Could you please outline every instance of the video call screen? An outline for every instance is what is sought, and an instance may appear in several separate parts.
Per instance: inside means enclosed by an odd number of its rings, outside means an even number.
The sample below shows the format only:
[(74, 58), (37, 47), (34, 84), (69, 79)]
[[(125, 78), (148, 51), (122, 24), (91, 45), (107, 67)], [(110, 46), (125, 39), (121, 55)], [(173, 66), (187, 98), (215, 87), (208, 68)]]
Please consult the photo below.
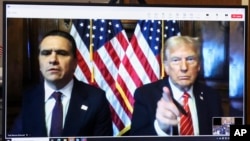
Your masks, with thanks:
[[(3, 98), (4, 108), (3, 118), (4, 122), (3, 129), (4, 133), (3, 135), (6, 140), (26, 140), (33, 139), (27, 135), (22, 134), (14, 135), (8, 133), (21, 109), (22, 101), (22, 92), (28, 87), (37, 83), (41, 80), (37, 56), (39, 42), (43, 34), (53, 29), (60, 29), (68, 32), (75, 38), (77, 45), (77, 49), (78, 65), (75, 71), (76, 78), (84, 82), (101, 88), (106, 92), (106, 96), (110, 104), (111, 113), (113, 124), (113, 136), (104, 138), (101, 140), (115, 140), (119, 138), (134, 140), (144, 139), (161, 140), (168, 138), (176, 141), (181, 140), (229, 140), (229, 130), (231, 124), (245, 124), (246, 88), (245, 84), (246, 72), (246, 60), (247, 39), (246, 34), (247, 24), (246, 7), (242, 6), (235, 7), (183, 6), (154, 5), (140, 6), (112, 5), (100, 5), (73, 3), (64, 3), (8, 2), (4, 1), (3, 22), (4, 28), (3, 43), (4, 47), (3, 54), (3, 90), (4, 94)], [(219, 91), (222, 98), (222, 104), (224, 116), (220, 117), (214, 117), (211, 121), (213, 130), (211, 135), (190, 137), (178, 136), (171, 137), (147, 136), (131, 137), (125, 134), (129, 132), (131, 124), (131, 118), (133, 113), (134, 95), (135, 89), (141, 86), (158, 80), (165, 76), (162, 65), (162, 49), (164, 45), (164, 41), (170, 37), (178, 35), (187, 35), (201, 39), (201, 70), (198, 76), (199, 81)], [(77, 137), (57, 138), (67, 140), (82, 140), (89, 141), (99, 139), (94, 137)], [(42, 137), (38, 139), (51, 141), (50, 137)]]

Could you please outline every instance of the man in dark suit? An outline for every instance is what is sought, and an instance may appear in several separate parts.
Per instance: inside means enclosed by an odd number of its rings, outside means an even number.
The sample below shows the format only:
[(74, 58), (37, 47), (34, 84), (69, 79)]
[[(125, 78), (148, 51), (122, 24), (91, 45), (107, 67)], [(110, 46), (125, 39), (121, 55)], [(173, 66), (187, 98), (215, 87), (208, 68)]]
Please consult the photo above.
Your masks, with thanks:
[[(23, 105), (20, 114), (15, 123), (12, 130), (7, 134), (12, 137), (14, 136), (29, 137), (38, 137), (57, 136), (61, 137), (74, 136), (113, 136), (111, 115), (108, 102), (106, 98), (105, 93), (102, 89), (92, 86), (78, 80), (74, 76), (74, 72), (77, 65), (76, 50), (76, 44), (74, 38), (68, 33), (63, 31), (55, 30), (48, 33), (43, 37), (39, 47), (39, 60), (40, 70), (44, 80), (42, 83), (28, 90), (23, 96)], [(59, 113), (64, 115), (57, 117), (56, 122), (62, 117), (61, 121), (59, 125), (52, 126), (52, 120), (54, 112), (53, 107), (57, 101), (51, 96), (54, 91), (60, 92), (61, 98), (60, 102), (61, 108)], [(56, 134), (52, 133), (55, 127), (59, 128)]]
[[(136, 89), (134, 95), (135, 101), (130, 134), (133, 135), (157, 135), (161, 136), (176, 135), (181, 135), (181, 117), (184, 117), (190, 113), (191, 117), (191, 126), (189, 126), (185, 129), (191, 130), (189, 135), (212, 135), (212, 117), (223, 116), (220, 95), (211, 88), (197, 81), (197, 77), (200, 70), (200, 43), (198, 39), (187, 36), (175, 36), (170, 38), (165, 42), (164, 55), (164, 65), (167, 76), (164, 78), (155, 82), (145, 85)], [(183, 104), (183, 93), (188, 93), (188, 102), (189, 110), (188, 112)]]

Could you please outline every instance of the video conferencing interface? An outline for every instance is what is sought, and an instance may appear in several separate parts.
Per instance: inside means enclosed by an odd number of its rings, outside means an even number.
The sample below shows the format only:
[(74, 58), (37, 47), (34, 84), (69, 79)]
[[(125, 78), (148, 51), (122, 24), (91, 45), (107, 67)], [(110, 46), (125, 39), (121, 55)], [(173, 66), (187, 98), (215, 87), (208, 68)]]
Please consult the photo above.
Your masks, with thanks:
[[(187, 6), (127, 6), (116, 5), (111, 6), (68, 3), (26, 3), (4, 2), (3, 21), (4, 41), (4, 67), (3, 86), (4, 90), (3, 137), (9, 140), (28, 140), (32, 139), (41, 140), (58, 140), (89, 141), (97, 139), (107, 140), (118, 139), (136, 140), (141, 139), (163, 140), (166, 138), (175, 140), (229, 140), (230, 130), (230, 124), (245, 124), (245, 100), (246, 96), (245, 89), (246, 67), (245, 63), (246, 53), (246, 7), (209, 7)], [(60, 29), (66, 31), (72, 35), (76, 42), (78, 63), (74, 74), (77, 79), (105, 90), (111, 113), (113, 136), (81, 136), (77, 135), (60, 137), (47, 137), (47, 134), (33, 136), (28, 133), (12, 133), (11, 131), (22, 107), (22, 92), (32, 85), (42, 80), (37, 59), (38, 46), (43, 34), (53, 29)], [(200, 70), (198, 76), (199, 82), (214, 89), (221, 98), (222, 116), (214, 116), (206, 123), (211, 123), (211, 133), (200, 135), (204, 125), (199, 125), (195, 136), (169, 135), (155, 135), (143, 134), (134, 136), (130, 135), (132, 118), (136, 101), (134, 95), (135, 90), (139, 87), (162, 79), (168, 75), (164, 71), (162, 58), (163, 54), (162, 49), (166, 40), (173, 36), (183, 36), (198, 37), (201, 44), (200, 53), (201, 57)], [(201, 92), (197, 97), (196, 106), (198, 105), (198, 101), (216, 104), (214, 99), (209, 99)], [(36, 121), (37, 125), (44, 124), (49, 120), (44, 117), (34, 117), (31, 112), (30, 122)], [(151, 118), (150, 111), (147, 116), (141, 116), (139, 122)], [(91, 106), (82, 105), (80, 109), (90, 111)], [(197, 124), (202, 123), (198, 113)], [(43, 110), (45, 110), (45, 106), (40, 106)], [(42, 128), (37, 128), (38, 133)], [(153, 121), (150, 126), (154, 127)], [(42, 111), (38, 109), (33, 111)]]

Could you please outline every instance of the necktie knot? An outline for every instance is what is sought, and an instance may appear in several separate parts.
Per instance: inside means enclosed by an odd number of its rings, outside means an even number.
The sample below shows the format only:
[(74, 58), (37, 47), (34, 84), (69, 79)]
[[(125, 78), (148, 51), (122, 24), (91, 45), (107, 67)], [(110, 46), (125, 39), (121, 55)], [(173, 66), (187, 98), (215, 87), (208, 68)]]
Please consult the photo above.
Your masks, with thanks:
[(52, 95), (53, 99), (54, 97), (56, 101), (60, 102), (61, 100), (62, 93), (60, 92), (54, 92)]
[(184, 92), (183, 96), (182, 94), (183, 100), (183, 106), (185, 106), (188, 102), (188, 98), (191, 96), (186, 92)]
[(186, 92), (184, 92), (183, 96), (184, 100), (185, 98), (189, 98), (191, 96)]

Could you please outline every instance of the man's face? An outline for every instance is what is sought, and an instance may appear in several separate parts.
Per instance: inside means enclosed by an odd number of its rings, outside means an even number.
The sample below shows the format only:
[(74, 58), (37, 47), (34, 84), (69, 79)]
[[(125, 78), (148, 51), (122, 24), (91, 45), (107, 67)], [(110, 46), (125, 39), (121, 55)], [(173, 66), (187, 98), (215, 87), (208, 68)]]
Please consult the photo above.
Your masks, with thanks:
[(72, 48), (71, 50), (70, 42), (66, 39), (62, 37), (58, 36), (49, 36), (45, 38), (44, 38), (40, 45), (40, 50), (38, 59), (39, 59), (40, 70), (45, 80), (46, 80), (50, 83), (60, 86), (66, 85), (72, 78), (77, 64), (77, 60), (73, 57)]
[(173, 48), (170, 49), (169, 52), (167, 59), (166, 63), (165, 61), (165, 65), (166, 73), (168, 74), (172, 81), (175, 85), (183, 90), (189, 89), (189, 88), (194, 82), (200, 70), (200, 64), (198, 59), (199, 59), (194, 49), (194, 48), (189, 45), (180, 45), (180, 46)]

